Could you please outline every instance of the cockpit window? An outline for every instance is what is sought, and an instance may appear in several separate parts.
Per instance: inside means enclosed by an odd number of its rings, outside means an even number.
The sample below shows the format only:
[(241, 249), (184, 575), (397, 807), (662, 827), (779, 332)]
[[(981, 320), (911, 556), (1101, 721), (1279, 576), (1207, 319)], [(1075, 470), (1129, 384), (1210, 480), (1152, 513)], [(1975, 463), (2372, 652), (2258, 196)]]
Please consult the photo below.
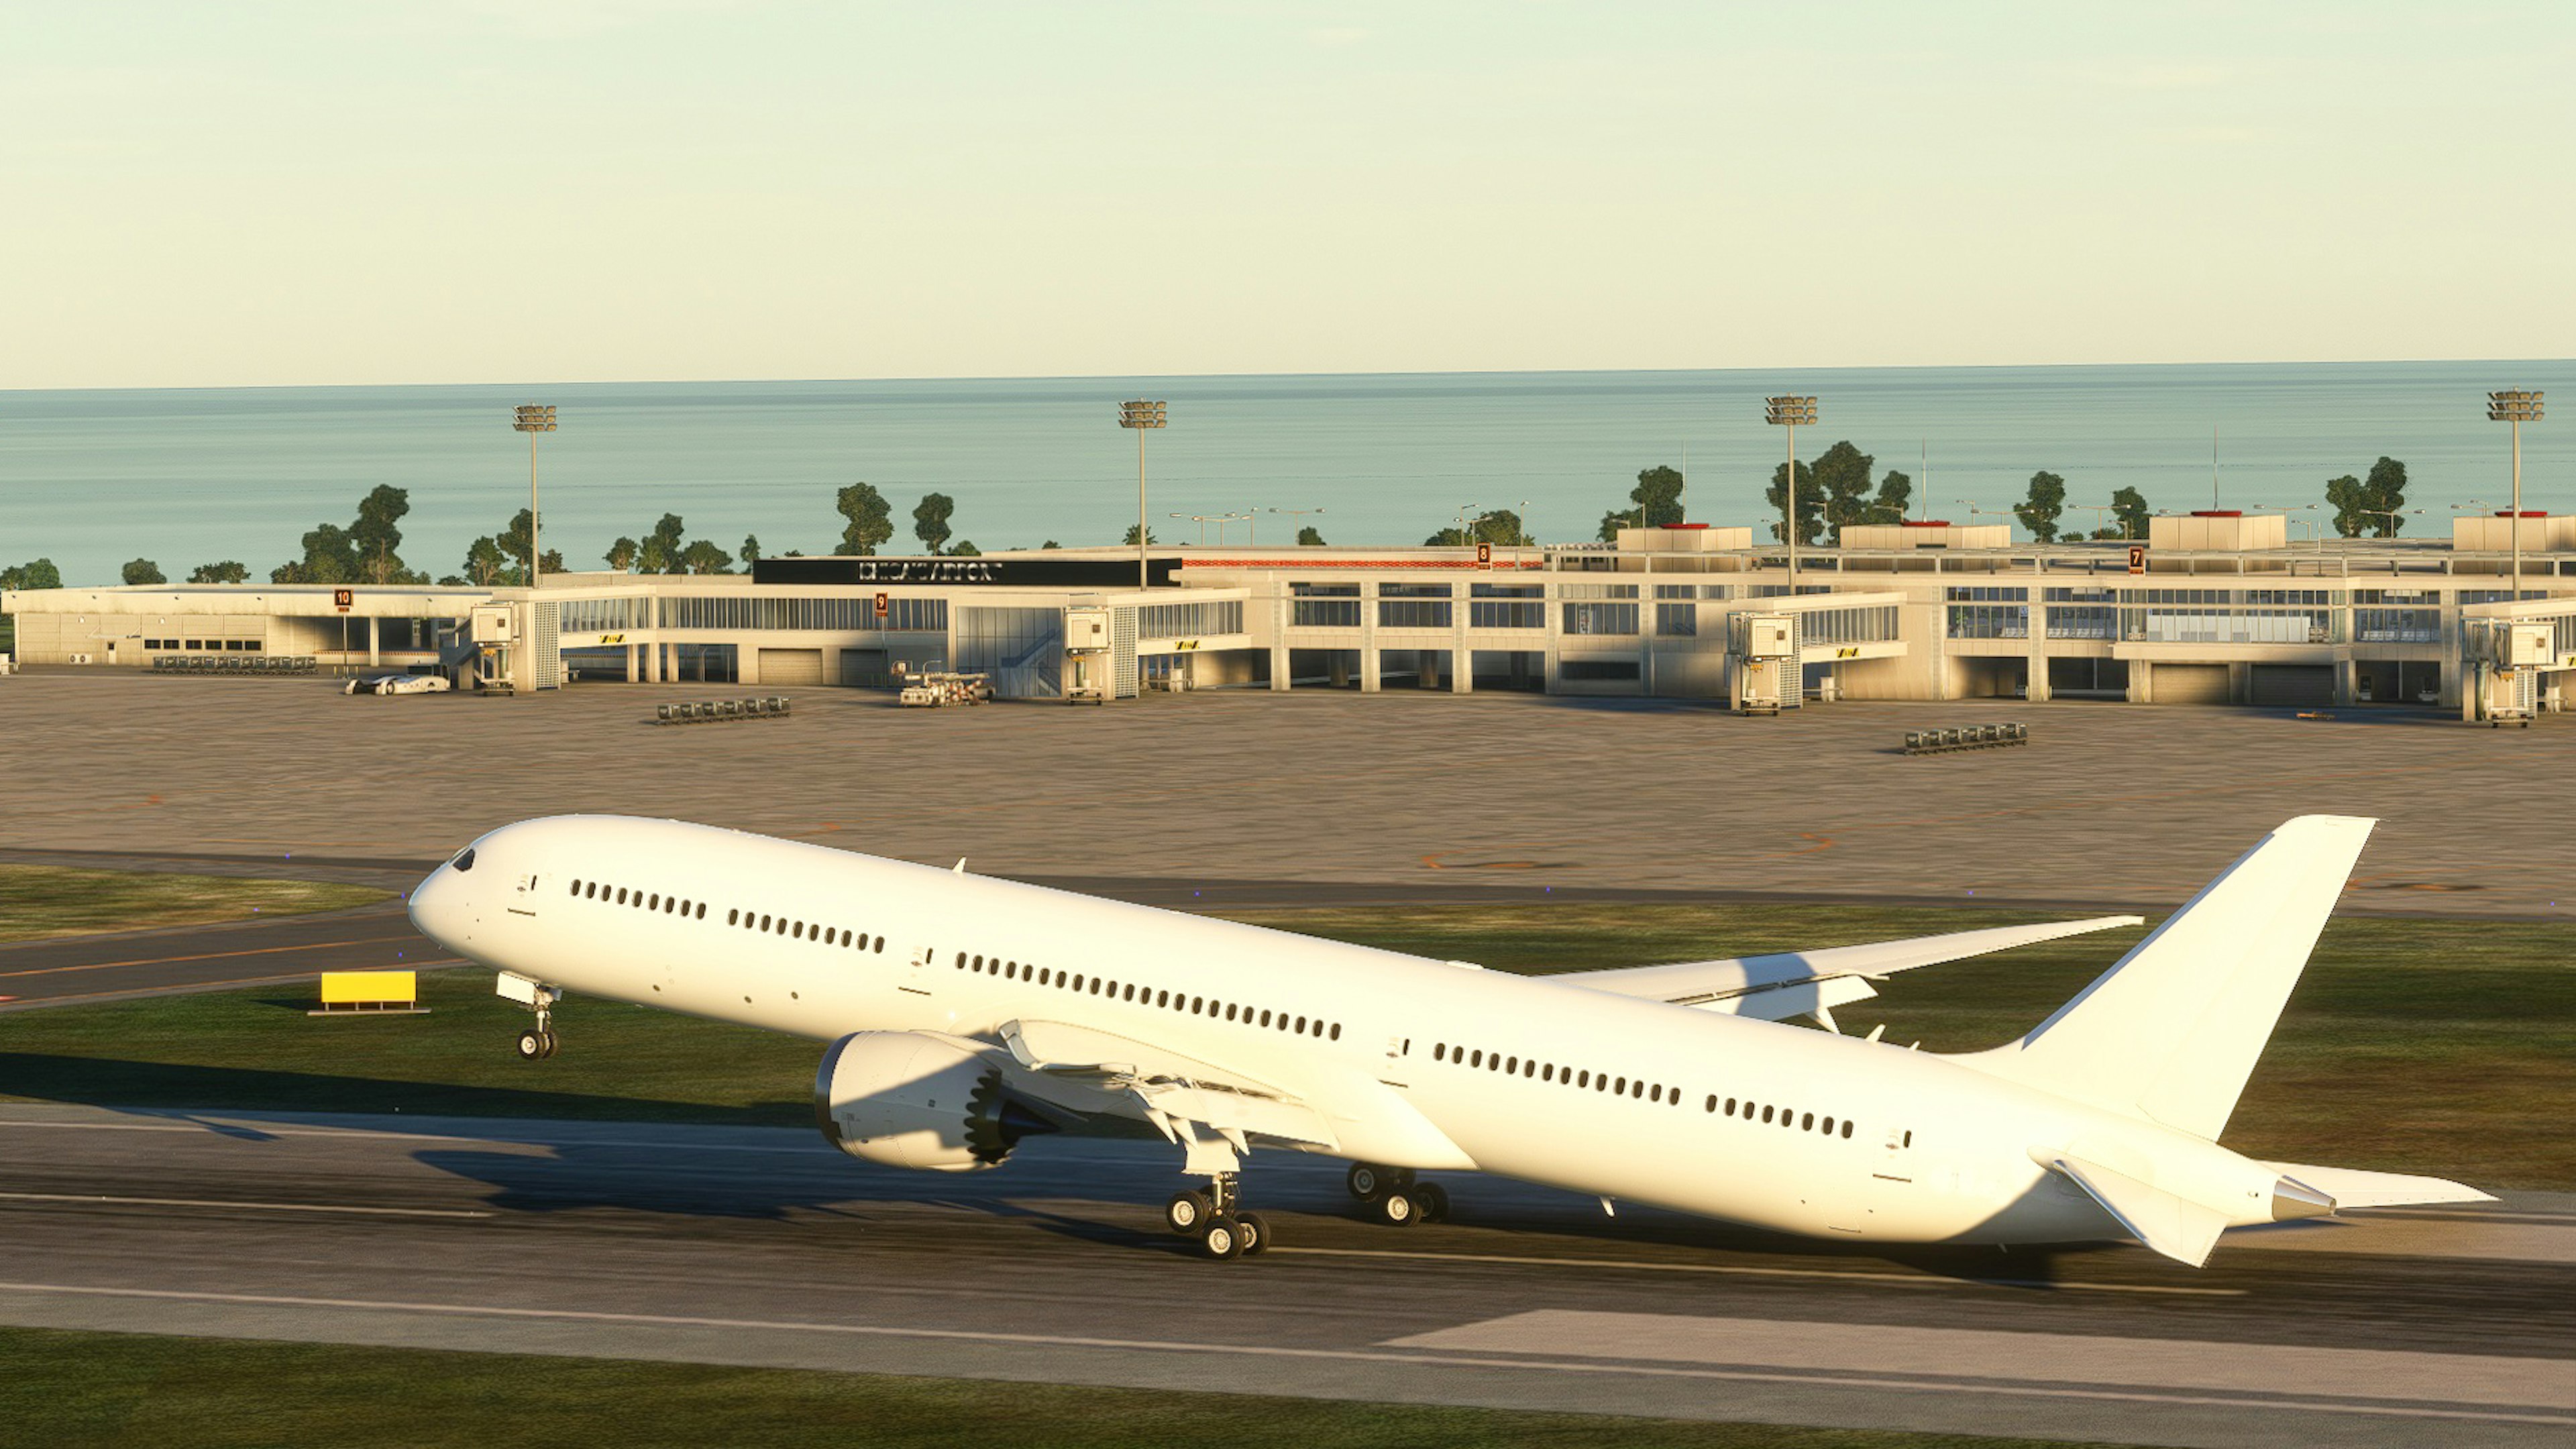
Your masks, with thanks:
[(474, 865), (475, 855), (474, 849), (470, 847), (463, 851), (450, 862), (451, 867), (459, 872), (470, 871)]

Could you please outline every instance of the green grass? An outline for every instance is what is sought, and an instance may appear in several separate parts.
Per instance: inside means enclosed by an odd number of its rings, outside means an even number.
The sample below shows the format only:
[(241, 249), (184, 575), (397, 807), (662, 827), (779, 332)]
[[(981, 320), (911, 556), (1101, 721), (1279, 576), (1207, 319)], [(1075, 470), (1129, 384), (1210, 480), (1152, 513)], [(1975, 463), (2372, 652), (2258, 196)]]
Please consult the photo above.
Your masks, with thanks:
[[(306, 993), (277, 988), (28, 1012), (0, 1019), (0, 1096), (114, 1104), (596, 1118), (600, 1117), (810, 1126), (815, 1043), (576, 995), (558, 1017), (565, 1053), (544, 1064), (520, 1064), (507, 1049), (526, 1014), (494, 997), (488, 973), (461, 971), (423, 977), (427, 1017), (308, 1020)], [(2265, 1158), (2449, 1175), (2487, 1187), (2576, 1188), (2576, 1141), (2543, 1106), (2576, 1098), (2576, 925), (2360, 918), (2331, 925), (2229, 1129), (2228, 1145)], [(2041, 919), (2031, 913), (1981, 909), (1714, 905), (1610, 906), (1584, 904), (1243, 912), (1243, 920), (1521, 972), (1607, 966), (1857, 942)], [(1849, 1031), (1886, 1023), (1888, 1039), (1945, 1051), (1988, 1047), (2020, 1034), (2072, 995), (2142, 933), (2132, 928), (1907, 973), (1840, 1015)]]
[(0, 864), (0, 944), (105, 931), (211, 924), (261, 916), (292, 915), (349, 908), (386, 899), (390, 892), (362, 886), (320, 882), (94, 870), (34, 865)]
[(1213, 1444), (1238, 1449), (1396, 1449), (1672, 1446), (1677, 1449), (1966, 1449), (2031, 1441), (1246, 1396), (423, 1350), (0, 1329), (0, 1445), (160, 1448), (388, 1443), (423, 1449), (554, 1449), (843, 1444), (878, 1449), (976, 1444), (1073, 1449), (1131, 1449), (1138, 1445)]

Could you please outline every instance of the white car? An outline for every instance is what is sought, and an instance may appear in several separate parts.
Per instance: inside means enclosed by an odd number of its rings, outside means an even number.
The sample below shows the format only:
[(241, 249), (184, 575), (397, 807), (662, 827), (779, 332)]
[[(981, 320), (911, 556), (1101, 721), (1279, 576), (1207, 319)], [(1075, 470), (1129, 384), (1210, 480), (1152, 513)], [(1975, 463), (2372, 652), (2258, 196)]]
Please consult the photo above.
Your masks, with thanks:
[(442, 674), (376, 673), (351, 678), (344, 687), (344, 694), (377, 694), (384, 695), (446, 692), (452, 688), (451, 682)]

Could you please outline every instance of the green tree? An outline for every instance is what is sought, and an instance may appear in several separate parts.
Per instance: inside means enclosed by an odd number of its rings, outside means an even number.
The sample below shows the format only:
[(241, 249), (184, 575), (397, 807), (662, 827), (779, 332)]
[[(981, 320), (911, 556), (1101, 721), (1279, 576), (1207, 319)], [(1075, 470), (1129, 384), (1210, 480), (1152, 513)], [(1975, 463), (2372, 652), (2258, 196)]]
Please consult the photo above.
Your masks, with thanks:
[(491, 587), (500, 581), (509, 561), (501, 545), (494, 537), (487, 535), (475, 539), (469, 546), (464, 562), (464, 572), (476, 586)]
[(1682, 498), (1684, 479), (1679, 470), (1663, 465), (1658, 465), (1639, 471), (1636, 487), (1629, 494), (1633, 508), (1605, 513), (1599, 535), (1604, 542), (1615, 541), (1619, 528), (1654, 526), (1683, 522), (1685, 516)]
[(1865, 521), (1870, 504), (1871, 474), (1875, 458), (1861, 452), (1847, 440), (1837, 442), (1820, 455), (1813, 467), (1813, 476), (1820, 494), (1823, 519), (1829, 531), (1838, 542), (1842, 527)]
[(666, 574), (681, 571), (680, 557), (685, 547), (684, 539), (685, 525), (680, 515), (665, 513), (639, 547), (638, 562), (641, 573)]
[[(1797, 537), (1802, 544), (1815, 544), (1821, 536), (1822, 503), (1819, 489), (1807, 464), (1801, 461), (1797, 464), (1796, 481)], [(1770, 525), (1775, 540), (1787, 541), (1788, 536), (1790, 464), (1787, 460), (1774, 467), (1772, 480), (1765, 494), (1766, 500), (1779, 519)]]
[(336, 585), (360, 581), (360, 559), (348, 531), (335, 524), (323, 523), (304, 534), (301, 540), (303, 557), (271, 571), (272, 583)]
[(525, 582), (533, 542), (532, 536), (541, 525), (541, 518), (522, 507), (515, 513), (507, 526), (496, 538), (506, 555), (516, 561), (518, 581)]
[(739, 561), (747, 568), (756, 563), (762, 556), (760, 545), (755, 534), (747, 534), (738, 553)]
[(946, 541), (951, 535), (950, 521), (955, 507), (954, 500), (944, 493), (932, 492), (925, 495), (913, 511), (914, 533), (924, 544), (928, 553), (934, 556), (940, 554)]
[(1458, 546), (1484, 543), (1499, 546), (1532, 546), (1537, 541), (1526, 533), (1516, 512), (1509, 509), (1493, 509), (1478, 515), (1469, 521), (1463, 533), (1455, 526), (1442, 529), (1426, 540), (1426, 546)]
[(731, 572), (732, 557), (720, 545), (702, 539), (689, 543), (681, 552), (678, 559), (681, 572), (702, 575), (726, 574)]
[(155, 561), (139, 558), (125, 564), (120, 572), (124, 585), (134, 586), (162, 584), (166, 582), (166, 577)]
[(2405, 463), (2383, 456), (2374, 464), (2365, 480), (2348, 474), (2326, 483), (2326, 500), (2336, 508), (2335, 526), (2341, 537), (2395, 537), (2402, 528), (2407, 476)]
[(1863, 521), (1872, 524), (1900, 524), (1905, 522), (1911, 507), (1913, 486), (1910, 476), (1900, 471), (1890, 470), (1880, 482), (1876, 496), (1868, 505)]
[(0, 588), (15, 590), (57, 589), (63, 587), (61, 577), (55, 564), (48, 558), (37, 558), (27, 563), (0, 569)]
[(227, 560), (198, 566), (192, 572), (188, 581), (193, 584), (235, 584), (248, 581), (247, 567), (240, 562)]
[(347, 533), (365, 579), (378, 584), (397, 582), (406, 571), (397, 551), (403, 537), (398, 525), (409, 509), (406, 490), (380, 483), (359, 502), (356, 519)]
[(2013, 506), (2014, 515), (2038, 542), (2047, 543), (2056, 541), (2066, 493), (2065, 482), (2061, 476), (2044, 470), (2035, 473), (2029, 482), (2026, 500)]
[(624, 573), (632, 571), (638, 559), (639, 546), (633, 538), (621, 536), (614, 541), (603, 557), (614, 571)]
[(2119, 528), (2116, 537), (2132, 540), (2143, 540), (2148, 537), (2150, 509), (2138, 488), (2123, 486), (2111, 495), (2111, 507)]
[(961, 540), (947, 551), (951, 556), (966, 557), (975, 557), (980, 556), (982, 551), (969, 540)]
[(1326, 546), (1325, 541), (1318, 528), (1310, 525), (1300, 527), (1296, 542), (1300, 546)]
[[(1136, 546), (1138, 542), (1138, 526), (1129, 525), (1122, 540), (1123, 545), (1131, 547)], [(1145, 541), (1148, 545), (1158, 542), (1148, 529), (1145, 533)]]
[(1059, 550), (1061, 546), (1056, 540), (1050, 539), (1043, 542), (1040, 546), (1041, 550)]
[(893, 534), (889, 505), (878, 491), (864, 481), (840, 488), (836, 501), (837, 511), (847, 520), (839, 549), (843, 555), (873, 555)]

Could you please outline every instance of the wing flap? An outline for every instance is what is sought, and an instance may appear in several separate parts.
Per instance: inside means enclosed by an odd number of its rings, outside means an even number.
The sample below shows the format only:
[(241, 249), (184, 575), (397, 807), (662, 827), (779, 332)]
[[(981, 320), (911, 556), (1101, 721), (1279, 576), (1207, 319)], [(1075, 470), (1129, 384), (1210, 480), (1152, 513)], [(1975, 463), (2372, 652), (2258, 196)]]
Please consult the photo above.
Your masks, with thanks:
[(1197, 1140), (1191, 1126), (1203, 1127), (1241, 1152), (1248, 1134), (1333, 1149), (1339, 1141), (1321, 1112), (1273, 1085), (1140, 1040), (1067, 1023), (1017, 1020), (1004, 1024), (999, 1034), (1022, 1074), (1021, 1085), (1035, 1095), (1072, 1108), (1087, 1098), (1091, 1111), (1113, 1104), (1121, 1114), (1140, 1117), (1176, 1143)]
[(1874, 996), (1866, 982), (1898, 972), (2096, 931), (2143, 924), (2141, 916), (2121, 915), (1984, 929), (1887, 942), (1737, 958), (1563, 974), (1546, 979), (1591, 990), (1770, 1019), (1783, 1019)]

